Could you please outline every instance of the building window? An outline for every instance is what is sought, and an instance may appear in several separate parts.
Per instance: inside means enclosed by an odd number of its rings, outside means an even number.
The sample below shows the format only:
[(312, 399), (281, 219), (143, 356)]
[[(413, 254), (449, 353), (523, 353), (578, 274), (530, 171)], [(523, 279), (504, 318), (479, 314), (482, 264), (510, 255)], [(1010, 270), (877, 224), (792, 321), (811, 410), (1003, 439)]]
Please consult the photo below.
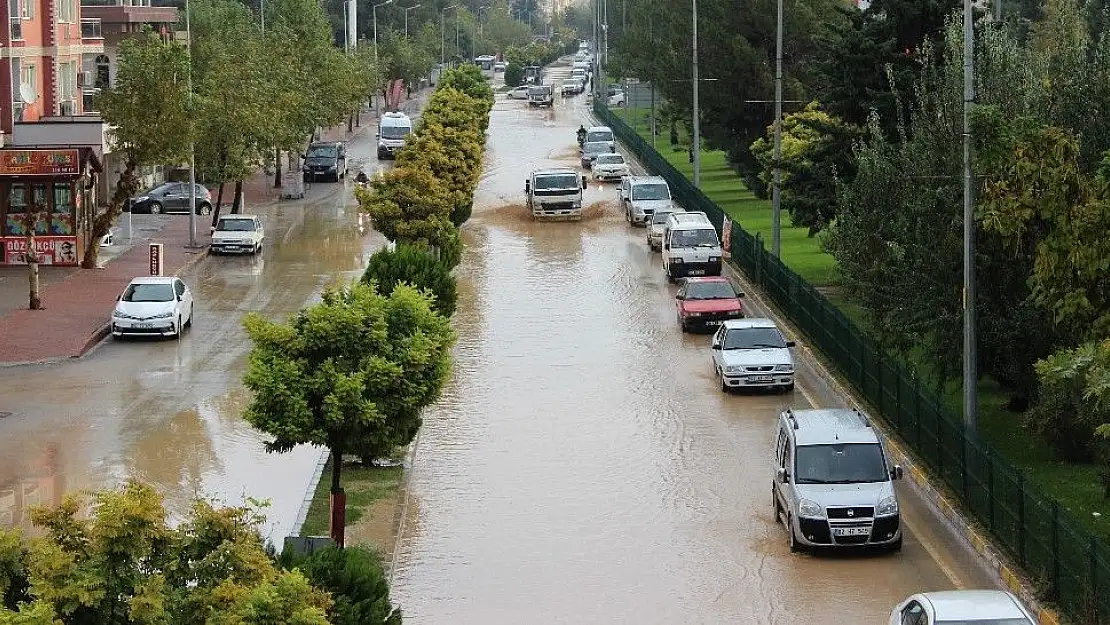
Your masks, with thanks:
[[(74, 23), (77, 21), (76, 16), (76, 0), (57, 0), (57, 18), (59, 22), (70, 23)], [(23, 0), (27, 2), (31, 0)]]
[(26, 102), (26, 98), (22, 95), (24, 91), (35, 94), (36, 100), (40, 94), (38, 90), (36, 66), (33, 64), (26, 64), (20, 70), (20, 78), (19, 83), (20, 87), (16, 94), (20, 100), (27, 105), (34, 102)]
[(105, 89), (110, 88), (110, 61), (108, 56), (101, 54), (96, 57), (95, 62), (96, 69), (95, 86), (98, 89)]
[(10, 35), (11, 40), (22, 40), (22, 30), (20, 0), (9, 0)]
[(16, 0), (21, 6), (21, 15), (23, 19), (29, 20), (34, 18), (34, 0)]
[(76, 99), (77, 75), (77, 66), (76, 62), (66, 62), (62, 63), (58, 63), (58, 100), (63, 103), (68, 102), (74, 102)]

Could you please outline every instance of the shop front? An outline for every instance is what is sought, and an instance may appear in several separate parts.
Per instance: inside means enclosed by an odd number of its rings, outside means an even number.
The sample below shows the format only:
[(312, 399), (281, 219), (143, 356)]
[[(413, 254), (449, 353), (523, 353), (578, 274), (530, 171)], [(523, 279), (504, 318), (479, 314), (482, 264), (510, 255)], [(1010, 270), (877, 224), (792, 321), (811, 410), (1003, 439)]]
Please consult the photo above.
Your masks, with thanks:
[(86, 246), (94, 243), (90, 239), (96, 203), (96, 177), (103, 170), (92, 149), (87, 147), (63, 149), (0, 149), (0, 241), (3, 245), (0, 264), (25, 264), (29, 249), (33, 246), (41, 264), (75, 266), (80, 263)]

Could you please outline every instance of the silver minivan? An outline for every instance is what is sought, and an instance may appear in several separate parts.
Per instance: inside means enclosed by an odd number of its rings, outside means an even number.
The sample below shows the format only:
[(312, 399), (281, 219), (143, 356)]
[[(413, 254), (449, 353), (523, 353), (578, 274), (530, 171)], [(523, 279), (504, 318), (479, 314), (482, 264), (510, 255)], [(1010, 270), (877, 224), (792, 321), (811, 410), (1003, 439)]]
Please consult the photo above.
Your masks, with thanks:
[(885, 449), (868, 420), (855, 409), (787, 410), (780, 414), (775, 453), (775, 474), (772, 485), (774, 512), (777, 520), (786, 527), (792, 553), (812, 547), (861, 546), (878, 546), (893, 551), (901, 550), (902, 535), (898, 502), (893, 482), (902, 478), (903, 470), (899, 465), (890, 465)]

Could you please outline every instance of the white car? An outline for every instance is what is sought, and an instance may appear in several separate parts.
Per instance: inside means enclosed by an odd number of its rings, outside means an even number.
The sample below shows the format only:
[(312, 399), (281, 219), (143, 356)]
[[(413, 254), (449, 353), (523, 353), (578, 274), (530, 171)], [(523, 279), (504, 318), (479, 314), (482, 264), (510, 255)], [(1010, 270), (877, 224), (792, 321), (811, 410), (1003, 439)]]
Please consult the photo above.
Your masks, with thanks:
[(594, 159), (592, 168), (593, 174), (596, 180), (619, 180), (624, 177), (630, 175), (630, 171), (629, 166), (622, 155), (618, 153), (610, 153), (608, 154), (600, 154)]
[(608, 106), (624, 106), (626, 103), (626, 96), (623, 91), (619, 91), (612, 95), (608, 97)]
[(184, 329), (192, 326), (194, 301), (191, 291), (180, 278), (172, 276), (135, 277), (118, 298), (111, 319), (111, 332), (114, 338), (121, 338), (127, 335), (151, 335), (180, 337)]
[(506, 70), (507, 64), (504, 62), (495, 62), (493, 66), (493, 72), (503, 72)]
[(1012, 594), (1004, 591), (984, 590), (958, 590), (921, 593), (909, 597), (892, 610), (888, 625), (942, 625), (946, 623), (984, 625), (1033, 625), (1037, 622)]
[(258, 216), (237, 214), (233, 215), (221, 216), (212, 232), (210, 250), (214, 253), (247, 253), (253, 255), (261, 252), (265, 235), (265, 231)]
[(711, 340), (713, 370), (719, 378), (723, 392), (728, 392), (733, 388), (773, 388), (788, 392), (794, 389), (794, 359), (790, 349), (794, 346), (794, 342), (786, 340), (772, 320), (764, 318), (750, 318), (724, 321)]
[(647, 242), (650, 248), (655, 251), (661, 251), (664, 231), (669, 215), (674, 212), (686, 212), (682, 209), (673, 206), (658, 210), (653, 213), (647, 225)]
[(514, 88), (508, 92), (506, 97), (509, 99), (519, 99), (524, 100), (528, 99), (528, 93), (529, 85), (522, 85)]

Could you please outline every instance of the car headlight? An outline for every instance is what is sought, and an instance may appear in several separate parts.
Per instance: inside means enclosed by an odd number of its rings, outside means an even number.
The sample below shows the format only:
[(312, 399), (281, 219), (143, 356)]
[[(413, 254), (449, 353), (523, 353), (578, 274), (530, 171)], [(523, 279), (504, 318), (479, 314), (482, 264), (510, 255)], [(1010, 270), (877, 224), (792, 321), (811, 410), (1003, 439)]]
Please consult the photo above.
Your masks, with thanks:
[(135, 200), (136, 203), (141, 203), (146, 201), (150, 199), (149, 196), (144, 195), (137, 198)]
[(709, 262), (718, 262), (720, 261), (720, 257), (714, 256), (712, 256), (708, 258)]
[(740, 366), (726, 366), (725, 369), (726, 373), (737, 373), (742, 371), (742, 367)]
[(792, 364), (779, 364), (775, 366), (774, 370), (778, 372), (792, 372), (794, 368)]
[(876, 516), (890, 516), (898, 513), (899, 509), (896, 497), (892, 495), (881, 500), (876, 509)]
[(674, 264), (682, 264), (683, 260), (681, 257), (673, 257), (675, 258), (671, 258), (671, 263)]
[(703, 315), (703, 313), (699, 312), (688, 312), (686, 313), (688, 316), (695, 317), (699, 317)]
[(151, 318), (155, 319), (168, 318), (173, 316), (173, 312), (171, 311), (154, 315)]
[(799, 503), (798, 510), (799, 517), (821, 519), (827, 518), (826, 517), (824, 509), (816, 502), (806, 499), (802, 499)]
[(135, 319), (135, 317), (133, 316), (117, 310), (113, 312), (113, 316), (122, 319)]

